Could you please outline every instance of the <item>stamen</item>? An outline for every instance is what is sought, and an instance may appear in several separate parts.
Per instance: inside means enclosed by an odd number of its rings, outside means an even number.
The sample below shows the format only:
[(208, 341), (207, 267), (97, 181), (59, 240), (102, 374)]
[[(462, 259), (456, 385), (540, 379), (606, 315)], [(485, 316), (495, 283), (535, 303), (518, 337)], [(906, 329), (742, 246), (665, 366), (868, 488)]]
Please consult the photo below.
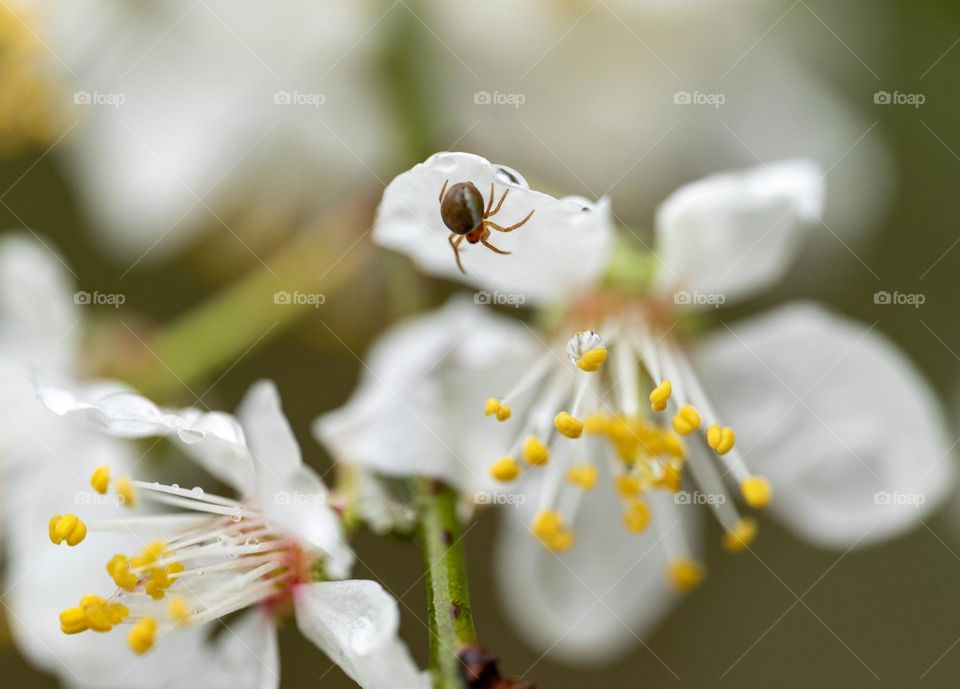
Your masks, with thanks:
[(670, 380), (663, 380), (649, 395), (649, 399), (651, 403), (651, 409), (655, 412), (663, 412), (667, 408), (669, 400), (672, 394), (672, 384)]
[(764, 478), (760, 476), (751, 476), (740, 482), (741, 493), (746, 503), (751, 507), (755, 509), (763, 509), (768, 505), (772, 495), (772, 491), (769, 482)]
[(602, 367), (607, 357), (607, 350), (604, 345), (604, 340), (599, 334), (593, 331), (580, 331), (569, 339), (567, 345), (567, 352), (571, 360), (576, 365), (585, 372), (596, 372)]
[(115, 483), (115, 490), (122, 498), (122, 502), (126, 507), (131, 508), (135, 506), (137, 497), (136, 490), (133, 483), (129, 477), (120, 477)]
[(684, 436), (689, 435), (695, 432), (700, 428), (702, 421), (701, 416), (697, 409), (691, 405), (687, 404), (680, 408), (673, 420), (673, 427), (676, 432)]
[(488, 398), (485, 403), (485, 407), (484, 412), (485, 416), (495, 416), (498, 421), (504, 421), (510, 418), (512, 411), (510, 407), (495, 398)]
[(755, 539), (757, 532), (757, 525), (754, 519), (748, 518), (744, 518), (737, 522), (725, 535), (723, 541), (723, 545), (726, 550), (735, 553), (741, 552), (747, 549)]
[(55, 515), (50, 519), (48, 527), (50, 539), (56, 546), (65, 541), (69, 547), (73, 547), (82, 542), (86, 536), (87, 532), (87, 525), (74, 514), (67, 514), (65, 515)]
[(685, 593), (695, 589), (702, 581), (705, 575), (704, 568), (694, 560), (686, 558), (682, 558), (669, 563), (668, 568), (668, 577), (673, 587), (680, 592)]
[(554, 417), (554, 424), (558, 432), (569, 438), (574, 439), (581, 437), (584, 429), (584, 423), (565, 411), (562, 411)]
[(109, 468), (106, 466), (101, 466), (96, 468), (91, 477), (90, 482), (95, 491), (101, 495), (106, 494), (108, 488), (110, 476)]
[(502, 482), (513, 482), (520, 474), (520, 468), (517, 460), (512, 457), (507, 456), (500, 459), (493, 463), (490, 468), (490, 475), (496, 480)]
[(546, 445), (536, 436), (530, 436), (525, 441), (523, 447), (523, 457), (525, 462), (532, 466), (543, 466), (549, 463), (550, 456), (550, 452)]
[(597, 467), (591, 464), (585, 464), (572, 467), (567, 471), (567, 481), (583, 490), (590, 490), (595, 486), (598, 478), (598, 471)]
[(635, 498), (628, 501), (626, 510), (623, 515), (623, 521), (624, 525), (629, 532), (636, 534), (641, 533), (646, 530), (651, 520), (651, 511), (649, 506), (645, 501)]
[(144, 617), (135, 624), (128, 634), (128, 642), (132, 650), (141, 656), (152, 648), (156, 640), (157, 626), (157, 622), (155, 618), (151, 617)]
[(709, 447), (717, 452), (718, 455), (724, 455), (730, 451), (734, 446), (735, 442), (735, 432), (729, 427), (722, 427), (718, 424), (714, 423), (707, 429), (707, 442)]

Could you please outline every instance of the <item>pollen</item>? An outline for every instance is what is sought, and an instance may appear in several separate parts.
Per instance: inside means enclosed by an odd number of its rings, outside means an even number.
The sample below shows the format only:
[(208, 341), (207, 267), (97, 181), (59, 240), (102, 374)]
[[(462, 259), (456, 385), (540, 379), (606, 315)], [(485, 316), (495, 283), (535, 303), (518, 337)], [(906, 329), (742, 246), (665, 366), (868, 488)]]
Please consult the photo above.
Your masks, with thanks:
[(144, 617), (135, 624), (130, 630), (127, 637), (129, 645), (134, 652), (140, 655), (144, 654), (150, 650), (155, 643), (158, 623), (154, 617)]
[(65, 515), (56, 515), (51, 518), (48, 525), (50, 541), (57, 545), (63, 542), (72, 547), (77, 545), (83, 541), (87, 533), (87, 525), (74, 514), (67, 514)]
[(596, 484), (598, 476), (598, 468), (590, 463), (576, 466), (570, 468), (567, 473), (567, 478), (568, 482), (584, 490), (591, 490)]
[(735, 441), (735, 433), (730, 427), (722, 427), (717, 424), (712, 424), (707, 431), (707, 440), (708, 446), (721, 456), (726, 454), (734, 447)]
[(531, 530), (536, 537), (545, 542), (550, 540), (560, 532), (563, 527), (563, 521), (562, 517), (558, 512), (551, 510), (542, 510), (537, 514), (531, 527)]
[(623, 521), (624, 525), (629, 532), (636, 534), (641, 533), (646, 530), (651, 520), (651, 510), (649, 506), (645, 501), (637, 499), (631, 499), (623, 515)]
[(549, 463), (550, 453), (548, 448), (540, 439), (535, 436), (530, 436), (525, 441), (522, 449), (524, 462), (532, 466), (543, 466)]
[(668, 577), (671, 584), (678, 592), (688, 592), (696, 588), (702, 581), (705, 575), (703, 566), (691, 559), (687, 558), (680, 558), (669, 563), (668, 568)]
[(586, 372), (594, 372), (600, 369), (607, 359), (607, 348), (599, 347), (587, 351), (576, 361), (576, 365), (582, 370)]
[(681, 435), (689, 435), (695, 432), (700, 428), (702, 421), (700, 413), (693, 406), (688, 404), (681, 407), (676, 415), (673, 419), (673, 427), (676, 432)]
[(763, 509), (768, 505), (771, 498), (772, 492), (769, 482), (764, 478), (760, 476), (750, 476), (743, 480), (740, 485), (742, 495), (746, 503), (751, 507), (755, 509)]
[(624, 498), (633, 498), (639, 495), (642, 490), (642, 486), (640, 480), (635, 476), (628, 474), (620, 474), (615, 478), (616, 488), (620, 496)]
[(670, 380), (664, 380), (649, 394), (649, 398), (651, 405), (651, 409), (655, 412), (661, 412), (665, 410), (672, 393), (672, 385)]
[(167, 609), (170, 619), (182, 626), (188, 622), (191, 612), (190, 607), (186, 600), (181, 597), (175, 597), (169, 601)]
[(565, 528), (560, 528), (553, 537), (546, 541), (544, 541), (544, 545), (551, 551), (555, 553), (562, 553), (568, 551), (573, 546), (575, 538), (573, 532)]
[(662, 470), (662, 474), (653, 481), (656, 487), (664, 489), (672, 493), (676, 493), (680, 490), (683, 472), (682, 464), (679, 462), (671, 462), (664, 465)]
[(91, 477), (90, 483), (96, 492), (102, 495), (106, 494), (109, 484), (110, 474), (108, 466), (101, 466), (96, 468)]
[(578, 438), (582, 435), (584, 428), (584, 423), (571, 415), (565, 411), (561, 411), (554, 417), (554, 423), (557, 430), (563, 435), (569, 438), (574, 439)]
[(485, 403), (484, 412), (485, 416), (495, 416), (498, 421), (504, 421), (510, 418), (512, 411), (510, 407), (495, 398), (488, 398)]
[(106, 565), (106, 570), (118, 587), (131, 593), (136, 587), (139, 581), (137, 575), (131, 572), (129, 560), (125, 555), (116, 553)]
[(490, 468), (490, 475), (496, 480), (502, 482), (510, 482), (515, 480), (520, 474), (520, 468), (516, 459), (508, 456), (495, 461)]
[(736, 553), (746, 550), (752, 543), (755, 539), (757, 532), (757, 525), (754, 519), (745, 518), (738, 521), (731, 530), (726, 533), (723, 540), (723, 545), (726, 550)]
[(120, 477), (115, 483), (115, 490), (122, 499), (123, 504), (127, 507), (134, 507), (136, 504), (136, 489), (132, 480), (127, 477)]

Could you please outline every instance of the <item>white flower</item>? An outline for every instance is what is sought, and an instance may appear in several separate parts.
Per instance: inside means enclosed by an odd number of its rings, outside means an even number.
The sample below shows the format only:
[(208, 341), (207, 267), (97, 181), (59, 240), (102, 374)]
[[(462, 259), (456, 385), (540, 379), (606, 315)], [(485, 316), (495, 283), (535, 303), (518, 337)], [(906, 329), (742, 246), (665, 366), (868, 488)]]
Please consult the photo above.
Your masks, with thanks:
[(356, 3), (338, 0), (321, 3), (288, 2), (278, 9), (253, 0), (175, 1), (152, 5), (115, 0), (84, 0), (67, 6), (35, 0), (40, 35), (58, 59), (50, 61), (73, 85), (77, 126), (61, 151), (105, 248), (131, 259), (159, 260), (181, 248), (202, 227), (230, 235), (237, 213), (252, 212), (276, 221), (278, 213), (315, 210), (359, 184), (376, 183), (388, 151), (383, 107), (369, 81), (375, 67), (374, 42), (360, 40), (380, 13)]
[[(384, 400), (379, 414), (389, 417), (406, 399), (424, 399), (415, 409), (426, 424), (406, 426), (406, 440), (413, 448), (397, 454), (398, 439), (383, 439), (378, 423), (357, 424), (351, 441), (381, 453), (373, 461), (365, 454), (346, 455), (354, 460), (391, 471), (458, 477), (463, 491), (490, 490), (483, 482), (464, 483), (484, 470), (514, 494), (517, 509), (507, 509), (496, 571), (510, 617), (531, 642), (569, 661), (595, 663), (623, 653), (671, 606), (675, 591), (695, 587), (705, 572), (697, 553), (697, 516), (707, 510), (718, 518), (728, 550), (743, 551), (756, 535), (757, 523), (738, 508), (769, 509), (790, 530), (820, 546), (845, 548), (876, 542), (917, 525), (951, 490), (953, 472), (939, 408), (928, 386), (896, 348), (874, 331), (812, 304), (790, 304), (742, 323), (727, 324), (702, 340), (690, 336), (682, 315), (688, 310), (718, 305), (723, 300), (676, 299), (675, 287), (720, 290), (712, 296), (738, 298), (767, 287), (786, 267), (799, 229), (819, 211), (823, 193), (814, 168), (793, 162), (744, 175), (719, 175), (677, 192), (658, 217), (658, 247), (668, 247), (658, 291), (651, 300), (598, 291), (571, 305), (564, 328), (571, 328), (531, 355), (528, 330), (511, 339), (505, 326), (498, 326), (500, 358), (472, 378), (491, 381), (480, 388), (458, 388), (455, 397), (435, 392), (450, 389), (455, 361), (416, 362), (388, 337), (376, 352), (383, 367), (363, 382), (364, 396)], [(441, 319), (426, 317), (419, 342), (442, 342), (454, 337)], [(401, 395), (387, 395), (379, 383), (402, 371), (408, 383)], [(495, 375), (507, 361), (523, 370), (506, 389)], [(420, 437), (445, 432), (449, 451), (437, 452)], [(454, 458), (471, 460), (486, 453), (485, 465), (453, 471)], [(473, 426), (483, 408), (491, 436), (475, 436)], [(335, 452), (352, 445), (349, 434), (332, 447)], [(912, 502), (883, 497), (906, 494), (923, 497)], [(354, 401), (336, 415), (349, 417)], [(742, 254), (750, 265), (735, 268)], [(513, 429), (504, 443), (502, 427)]]
[[(241, 495), (237, 500), (171, 484), (129, 477), (137, 462), (104, 463), (91, 469), (89, 456), (82, 454), (93, 492), (86, 492), (69, 477), (47, 475), (48, 491), (29, 499), (33, 506), (15, 522), (24, 547), (12, 557), (10, 601), (22, 636), (38, 637), (48, 651), (46, 665), (65, 664), (64, 679), (82, 686), (143, 686), (127, 674), (141, 669), (133, 654), (148, 654), (142, 669), (153, 673), (150, 686), (160, 686), (186, 670), (191, 678), (208, 675), (217, 686), (278, 687), (275, 619), (292, 609), (301, 630), (363, 688), (429, 687), (428, 677), (418, 671), (398, 636), (398, 605), (378, 584), (368, 581), (329, 581), (346, 576), (354, 556), (342, 538), (340, 525), (321, 479), (305, 465), (272, 383), (255, 384), (241, 404), (238, 421), (225, 414), (163, 410), (128, 392), (81, 396), (42, 387), (41, 396), (66, 423), (89, 422), (105, 434), (124, 438), (170, 436)], [(205, 645), (199, 642), (217, 620), (251, 607), (227, 633), (238, 638)], [(104, 632), (121, 625), (129, 627), (126, 634), (78, 634), (92, 630)], [(60, 631), (70, 635), (55, 638), (59, 607)], [(43, 508), (56, 516), (38, 521)], [(132, 509), (131, 516), (118, 515), (118, 510)]]
[[(612, 227), (608, 202), (604, 199), (595, 204), (578, 197), (555, 198), (532, 190), (516, 171), (467, 153), (439, 153), (394, 179), (385, 191), (377, 215), (373, 238), (382, 245), (408, 254), (423, 271), (445, 277), (461, 279), (472, 285), (513, 296), (520, 295), (529, 303), (559, 301), (590, 284), (604, 268), (612, 246)], [(451, 221), (457, 212), (465, 219), (454, 233), (441, 214), (441, 205), (453, 186), (464, 182), (473, 186), (468, 197), (450, 200), (454, 208), (446, 215)], [(484, 240), (511, 255), (502, 255), (483, 245)], [(492, 227), (488, 240), (482, 236), (483, 228)], [(508, 233), (499, 230), (520, 224), (524, 223)], [(457, 251), (463, 268), (458, 265)]]

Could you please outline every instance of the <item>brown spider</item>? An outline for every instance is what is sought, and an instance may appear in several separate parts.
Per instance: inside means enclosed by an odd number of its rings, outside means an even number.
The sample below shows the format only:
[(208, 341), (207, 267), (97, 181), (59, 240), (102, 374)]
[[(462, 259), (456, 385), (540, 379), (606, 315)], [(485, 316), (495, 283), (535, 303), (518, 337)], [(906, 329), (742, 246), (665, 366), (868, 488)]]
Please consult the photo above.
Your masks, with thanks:
[(488, 220), (499, 212), (510, 190), (506, 189), (494, 209), (494, 184), (491, 182), (490, 198), (484, 210), (484, 197), (472, 182), (456, 183), (447, 190), (449, 180), (445, 180), (439, 196), (441, 216), (444, 223), (451, 231), (448, 240), (453, 250), (457, 264), (462, 273), (467, 274), (461, 263), (459, 248), (465, 238), (470, 244), (480, 243), (496, 253), (504, 255), (511, 253), (500, 249), (489, 243), (490, 228), (502, 232), (511, 232), (523, 226), (533, 216), (535, 208), (522, 220), (512, 226), (504, 227)]

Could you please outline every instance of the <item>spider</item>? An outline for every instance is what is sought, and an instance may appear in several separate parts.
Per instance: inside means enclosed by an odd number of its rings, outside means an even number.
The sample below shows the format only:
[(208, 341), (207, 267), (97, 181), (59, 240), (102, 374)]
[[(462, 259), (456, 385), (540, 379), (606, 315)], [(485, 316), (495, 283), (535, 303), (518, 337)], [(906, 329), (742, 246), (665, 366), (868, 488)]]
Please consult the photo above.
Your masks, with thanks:
[(447, 190), (449, 180), (445, 180), (439, 196), (441, 217), (447, 228), (451, 230), (448, 240), (453, 250), (457, 265), (462, 273), (467, 274), (461, 263), (459, 248), (465, 238), (470, 244), (480, 243), (497, 254), (506, 255), (512, 252), (502, 250), (489, 243), (490, 228), (502, 232), (511, 232), (523, 226), (533, 216), (535, 209), (531, 211), (523, 220), (506, 228), (488, 220), (499, 212), (510, 190), (506, 189), (494, 209), (494, 184), (491, 182), (490, 197), (485, 209), (483, 195), (472, 182), (464, 182), (456, 183)]

